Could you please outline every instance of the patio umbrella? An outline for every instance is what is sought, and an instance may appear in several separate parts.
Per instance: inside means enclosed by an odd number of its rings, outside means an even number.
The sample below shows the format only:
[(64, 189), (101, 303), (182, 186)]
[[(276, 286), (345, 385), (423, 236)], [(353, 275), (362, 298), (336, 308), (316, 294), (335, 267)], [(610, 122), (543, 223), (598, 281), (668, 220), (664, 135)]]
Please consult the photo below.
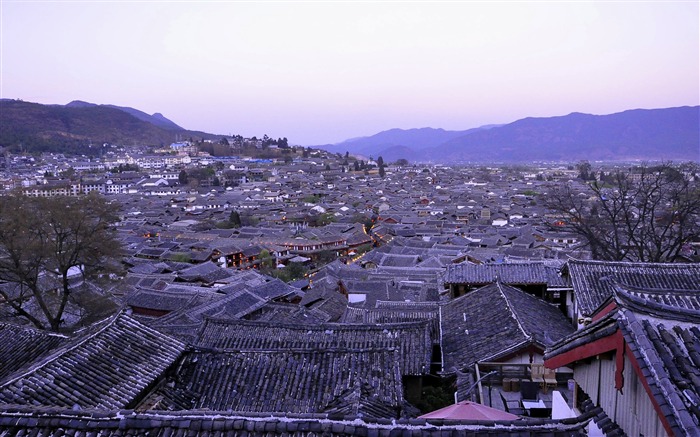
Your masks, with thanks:
[(418, 418), (431, 419), (473, 420), (515, 420), (520, 418), (519, 416), (500, 410), (480, 404), (469, 401), (463, 401), (420, 416)]

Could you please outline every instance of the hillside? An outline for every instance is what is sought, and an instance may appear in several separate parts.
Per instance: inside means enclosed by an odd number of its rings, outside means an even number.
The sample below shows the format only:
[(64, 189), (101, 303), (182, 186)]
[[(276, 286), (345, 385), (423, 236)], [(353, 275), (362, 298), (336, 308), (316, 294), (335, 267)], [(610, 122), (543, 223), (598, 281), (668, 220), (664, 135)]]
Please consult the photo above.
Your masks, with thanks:
[(162, 128), (168, 130), (185, 130), (159, 113), (155, 113), (151, 115), (131, 107), (124, 107), (113, 105), (99, 105), (92, 103), (77, 100), (64, 105), (67, 107), (90, 107), (103, 106), (120, 110), (129, 114), (141, 120)]
[(381, 156), (387, 161), (405, 158), (415, 162), (438, 162), (442, 163), (471, 162), (575, 161), (580, 160), (700, 160), (700, 106), (649, 110), (639, 109), (608, 115), (595, 115), (576, 113), (563, 116), (542, 118), (525, 118), (506, 125), (492, 125), (464, 131), (447, 131), (429, 128), (405, 130), (395, 129), (321, 148), (334, 152)]
[[(208, 138), (212, 135), (189, 131), (183, 129), (158, 114), (150, 116), (132, 108), (120, 108), (77, 101), (65, 106), (57, 105), (48, 105), (5, 99), (0, 101), (0, 146), (32, 152), (50, 151), (80, 153), (90, 152), (89, 145), (100, 145), (104, 143), (123, 145), (141, 145), (158, 146), (171, 143), (176, 139), (176, 135)], [(136, 112), (141, 113), (152, 120), (146, 122), (133, 114)]]
[(679, 107), (665, 109), (643, 110), (639, 109), (603, 116), (575, 113), (560, 117), (542, 118), (526, 118), (504, 126), (486, 131), (476, 132), (454, 139), (427, 151), (421, 157), (426, 160), (437, 154), (447, 161), (503, 161), (507, 162), (541, 160), (557, 161), (586, 160), (698, 160), (700, 152), (700, 107)]

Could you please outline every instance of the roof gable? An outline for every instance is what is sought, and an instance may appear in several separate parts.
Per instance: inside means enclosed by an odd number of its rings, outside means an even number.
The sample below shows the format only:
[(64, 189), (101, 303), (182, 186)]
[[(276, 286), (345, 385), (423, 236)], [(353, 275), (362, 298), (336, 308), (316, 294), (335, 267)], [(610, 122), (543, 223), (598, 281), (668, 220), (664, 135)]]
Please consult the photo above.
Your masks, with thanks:
[[(700, 332), (700, 309), (688, 307), (687, 302), (696, 302), (700, 290), (686, 290), (632, 289), (613, 284), (613, 297), (602, 304), (609, 312), (601, 311), (593, 323), (567, 337), (548, 350), (545, 357), (549, 365), (556, 367), (585, 359), (596, 354), (616, 350), (615, 381), (616, 387), (623, 390), (626, 383), (622, 377), (623, 356), (627, 356), (633, 363), (633, 367), (644, 386), (667, 432), (677, 435), (691, 435), (700, 434)], [(674, 295), (672, 301), (662, 296), (670, 294)]]
[(442, 345), (444, 358), (443, 363), (445, 371), (449, 372), (469, 366), (479, 361), (494, 360), (531, 345), (543, 349), (573, 331), (566, 319), (555, 307), (514, 287), (497, 282), (460, 297), (441, 306)]

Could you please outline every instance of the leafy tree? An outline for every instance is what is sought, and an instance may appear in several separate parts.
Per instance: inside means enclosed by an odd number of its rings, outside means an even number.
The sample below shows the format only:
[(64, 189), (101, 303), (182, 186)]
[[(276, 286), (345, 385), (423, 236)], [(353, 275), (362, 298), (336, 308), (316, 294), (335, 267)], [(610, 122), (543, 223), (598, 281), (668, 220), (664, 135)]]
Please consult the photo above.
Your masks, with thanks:
[(336, 221), (336, 218), (334, 214), (330, 213), (324, 213), (316, 216), (314, 220), (309, 224), (317, 226), (323, 226), (327, 225)]
[(138, 171), (139, 169), (138, 165), (136, 164), (132, 164), (126, 163), (128, 164), (118, 164), (120, 165), (111, 169), (111, 172), (115, 173), (119, 173), (133, 171)]
[(264, 249), (260, 252), (259, 257), (261, 261), (260, 263), (260, 267), (266, 270), (272, 269), (276, 267), (276, 260), (274, 256), (272, 256), (268, 250)]
[(224, 221), (219, 221), (215, 223), (215, 227), (218, 229), (229, 229), (233, 228), (232, 224), (227, 220), (222, 220)]
[(403, 158), (401, 158), (397, 160), (396, 163), (397, 166), (405, 166), (409, 165), (409, 161)]
[(377, 162), (376, 160), (378, 166), (381, 167), (384, 165), (384, 161), (382, 157), (383, 156), (379, 156), (377, 160)]
[(61, 177), (68, 179), (71, 179), (76, 175), (76, 171), (75, 170), (72, 166), (60, 173)]
[(358, 161), (355, 161), (354, 164), (354, 171), (360, 171), (360, 165)]
[(260, 221), (258, 217), (249, 213), (240, 217), (241, 219), (241, 226), (256, 226), (259, 222)]
[(199, 167), (191, 169), (188, 173), (188, 181), (191, 182), (194, 180), (198, 183), (209, 180), (211, 177), (212, 181), (215, 174), (215, 169), (211, 166), (204, 167)]
[(316, 256), (316, 260), (318, 264), (323, 265), (330, 263), (336, 259), (337, 259), (336, 252), (332, 250), (326, 250), (319, 252)]
[(383, 164), (379, 166), (379, 168), (378, 173), (381, 178), (384, 178), (386, 174), (385, 169)]
[(191, 262), (191, 257), (189, 253), (181, 252), (171, 253), (170, 258), (171, 260), (176, 262), (189, 263)]
[(565, 218), (567, 229), (579, 235), (586, 241), (594, 259), (620, 261), (624, 260), (646, 262), (671, 262), (679, 258), (685, 245), (700, 236), (700, 187), (696, 179), (690, 176), (698, 169), (697, 164), (686, 164), (680, 167), (674, 167), (670, 163), (652, 167), (646, 166), (627, 171), (618, 171), (613, 174), (611, 182), (604, 185), (594, 182), (580, 189), (570, 184), (558, 188), (547, 196), (547, 206)]
[(320, 201), (320, 197), (314, 194), (312, 194), (304, 197), (302, 200), (304, 203), (308, 203), (315, 204), (319, 202)]
[(594, 173), (591, 170), (591, 164), (587, 161), (581, 161), (575, 166), (579, 172), (579, 178), (583, 180), (590, 180), (595, 179)]
[(189, 177), (187, 171), (184, 169), (182, 169), (179, 174), (178, 179), (179, 183), (182, 185), (186, 185), (188, 182)]
[(287, 282), (290, 282), (299, 279), (303, 277), (307, 270), (301, 263), (290, 262), (282, 271), (284, 275)]
[(440, 384), (436, 385), (428, 385), (423, 388), (420, 400), (416, 403), (416, 407), (423, 413), (428, 413), (452, 404), (454, 401), (453, 395), (445, 388)]
[[(108, 270), (110, 262), (119, 258), (121, 250), (113, 226), (117, 219), (118, 207), (95, 192), (82, 197), (31, 198), (20, 195), (5, 196), (0, 204), (0, 280), (16, 285), (13, 291), (0, 290), (3, 304), (12, 308), (16, 314), (26, 319), (39, 328), (59, 331), (63, 322), (63, 315), (72, 293), (70, 281), (71, 273), (77, 270), (86, 278)], [(55, 289), (56, 293), (49, 291)]]
[(231, 212), (229, 216), (229, 220), (228, 220), (232, 227), (237, 228), (241, 226), (241, 221), (240, 214), (236, 211), (235, 210)]

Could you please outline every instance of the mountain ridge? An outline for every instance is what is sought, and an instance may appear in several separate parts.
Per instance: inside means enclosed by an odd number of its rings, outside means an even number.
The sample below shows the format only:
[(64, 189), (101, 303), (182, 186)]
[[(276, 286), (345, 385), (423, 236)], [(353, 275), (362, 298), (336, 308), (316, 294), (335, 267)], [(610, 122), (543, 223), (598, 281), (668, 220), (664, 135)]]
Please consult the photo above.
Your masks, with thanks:
[(79, 100), (74, 100), (65, 105), (65, 107), (90, 107), (103, 106), (120, 110), (129, 114), (141, 120), (163, 128), (169, 130), (186, 130), (165, 117), (160, 113), (155, 113), (151, 115), (137, 109), (130, 107), (125, 107), (109, 104), (102, 105)]
[(364, 155), (377, 155), (377, 148), (400, 150), (396, 148), (409, 148), (413, 154), (418, 154), (421, 150), (440, 145), (450, 140), (474, 131), (491, 128), (489, 127), (481, 127), (469, 129), (461, 131), (447, 130), (440, 128), (423, 127), (421, 128), (401, 129), (395, 128), (380, 132), (374, 135), (366, 137), (359, 137), (347, 140), (337, 144), (319, 147), (334, 153), (343, 153), (347, 150), (353, 149), (353, 153)]
[[(489, 125), (463, 131), (448, 131), (430, 128), (434, 132), (442, 131), (458, 134), (438, 144), (430, 144), (426, 147), (411, 147), (417, 137), (410, 138), (414, 130), (402, 130), (403, 143), (387, 145), (383, 140), (390, 132), (395, 139), (397, 129), (383, 131), (372, 136), (321, 148), (339, 153), (343, 147), (352, 154), (367, 155), (368, 150), (374, 157), (381, 156), (386, 162), (402, 158), (420, 162), (452, 163), (457, 162), (508, 162), (541, 161), (612, 160), (689, 160), (700, 161), (700, 106), (683, 106), (679, 107), (652, 109), (633, 109), (612, 114), (598, 115), (575, 112), (566, 115), (550, 117), (528, 117), (503, 125)], [(402, 153), (409, 156), (400, 156), (396, 153)]]
[(0, 103), (0, 111), (2, 122), (0, 126), (0, 146), (32, 152), (62, 152), (84, 154), (96, 154), (96, 147), (103, 144), (163, 146), (171, 143), (179, 137), (187, 137), (211, 139), (219, 136), (202, 132), (186, 130), (180, 127), (160, 114), (151, 116), (133, 108), (117, 107), (113, 105), (102, 105), (76, 100), (66, 105), (46, 105), (18, 100), (2, 99)]

